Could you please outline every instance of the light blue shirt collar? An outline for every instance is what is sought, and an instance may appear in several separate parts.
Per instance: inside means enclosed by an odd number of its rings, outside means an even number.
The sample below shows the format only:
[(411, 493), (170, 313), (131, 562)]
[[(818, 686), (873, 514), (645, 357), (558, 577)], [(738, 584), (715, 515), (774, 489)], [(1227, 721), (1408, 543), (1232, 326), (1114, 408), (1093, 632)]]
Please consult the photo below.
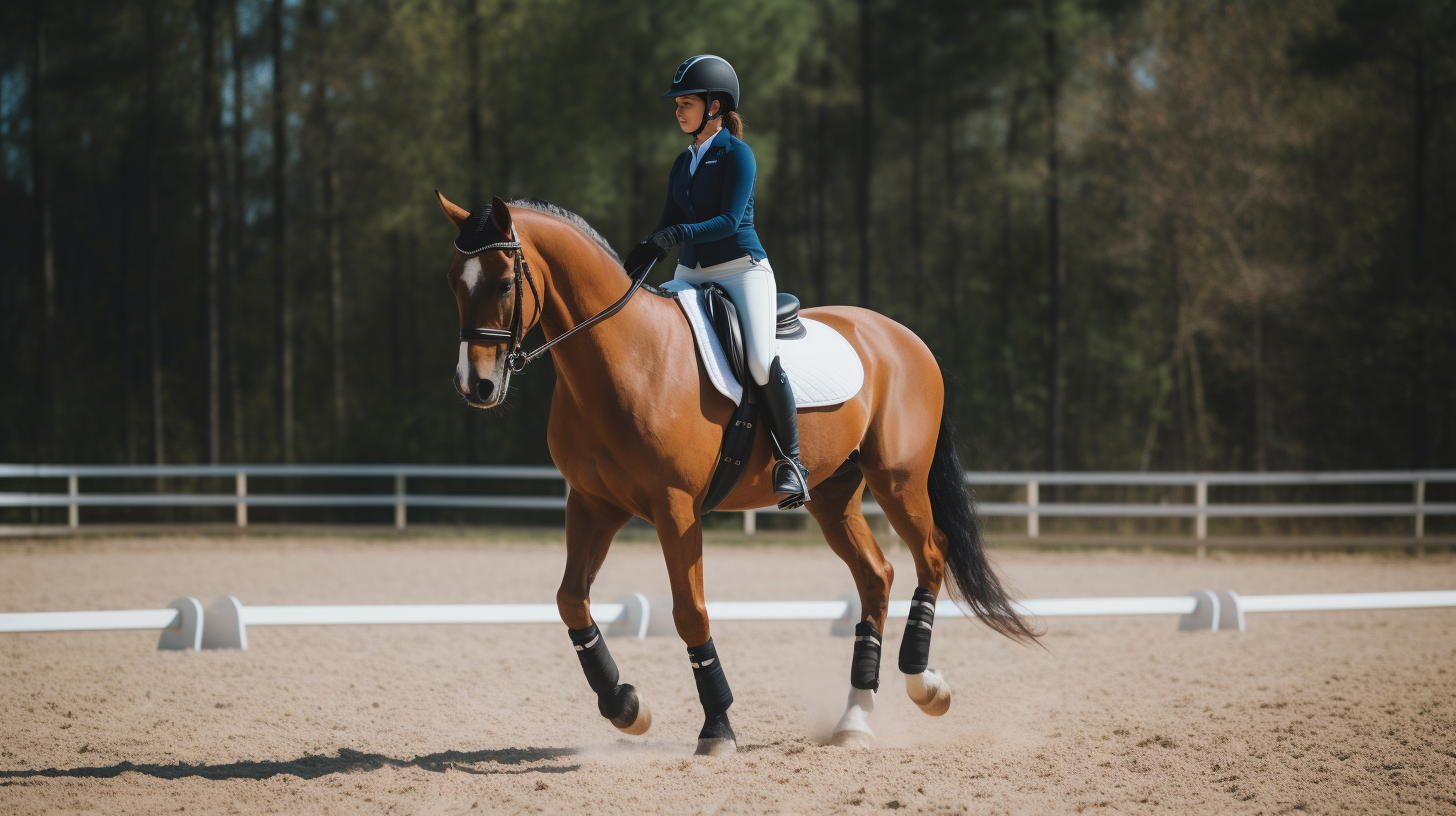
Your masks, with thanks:
[(694, 175), (697, 167), (703, 156), (714, 143), (726, 132), (726, 128), (720, 130), (701, 145), (689, 145), (689, 152), (691, 153), (690, 168), (690, 175)]

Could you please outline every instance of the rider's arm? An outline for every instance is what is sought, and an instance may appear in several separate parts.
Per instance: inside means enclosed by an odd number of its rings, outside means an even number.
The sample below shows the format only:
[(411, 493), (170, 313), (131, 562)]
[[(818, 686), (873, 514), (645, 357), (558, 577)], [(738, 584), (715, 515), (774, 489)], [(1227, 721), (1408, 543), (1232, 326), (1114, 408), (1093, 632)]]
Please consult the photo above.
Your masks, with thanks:
[(720, 214), (703, 222), (681, 225), (688, 242), (708, 242), (726, 238), (736, 233), (753, 192), (756, 175), (756, 162), (751, 151), (744, 145), (738, 145), (728, 156), (724, 172)]

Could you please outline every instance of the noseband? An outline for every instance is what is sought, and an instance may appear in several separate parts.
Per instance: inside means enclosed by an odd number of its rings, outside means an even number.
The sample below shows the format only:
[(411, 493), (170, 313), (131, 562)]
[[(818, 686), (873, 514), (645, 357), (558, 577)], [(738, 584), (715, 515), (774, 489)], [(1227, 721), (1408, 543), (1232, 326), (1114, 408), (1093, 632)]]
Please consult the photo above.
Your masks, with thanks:
[[(610, 317), (619, 311), (643, 284), (655, 263), (649, 263), (635, 279), (627, 292), (612, 305), (557, 337), (528, 353), (522, 349), (525, 334), (540, 322), (542, 307), (540, 296), (524, 255), (519, 236), (512, 227), (512, 240), (485, 245), (476, 251), (495, 250), (511, 250), (513, 258), (513, 287), (515, 291), (515, 302), (509, 330), (482, 328), (460, 328), (460, 341), (475, 345), (507, 345), (506, 366), (512, 373), (520, 373), (529, 364), (552, 347), (570, 336)], [(536, 314), (530, 326), (523, 329), (522, 314), (522, 280), (530, 287), (536, 302)]]

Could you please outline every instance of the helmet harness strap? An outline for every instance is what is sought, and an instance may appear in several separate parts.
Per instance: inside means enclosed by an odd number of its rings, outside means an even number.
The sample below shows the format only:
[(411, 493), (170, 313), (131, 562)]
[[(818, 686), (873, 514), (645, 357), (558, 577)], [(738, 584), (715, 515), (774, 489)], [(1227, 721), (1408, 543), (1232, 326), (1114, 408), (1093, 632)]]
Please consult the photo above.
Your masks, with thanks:
[(711, 109), (714, 93), (710, 91), (705, 94), (695, 94), (704, 100), (704, 114), (697, 128), (691, 134), (695, 141), (705, 128), (708, 122), (714, 119), (721, 117), (723, 113), (721, 102), (719, 114), (711, 114)]

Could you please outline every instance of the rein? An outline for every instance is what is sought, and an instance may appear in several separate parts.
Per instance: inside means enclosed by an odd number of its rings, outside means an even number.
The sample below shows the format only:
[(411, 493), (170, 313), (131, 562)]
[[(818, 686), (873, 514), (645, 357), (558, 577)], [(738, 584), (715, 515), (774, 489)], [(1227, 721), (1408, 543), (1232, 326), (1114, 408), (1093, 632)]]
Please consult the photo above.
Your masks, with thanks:
[[(612, 305), (530, 352), (522, 349), (525, 334), (540, 322), (542, 306), (540, 296), (524, 255), (519, 236), (512, 228), (512, 241), (495, 243), (482, 247), (480, 251), (495, 249), (512, 250), (515, 303), (509, 330), (480, 328), (460, 328), (460, 341), (475, 345), (507, 345), (506, 367), (513, 373), (520, 373), (529, 364), (558, 343), (616, 314), (642, 286), (656, 261), (649, 263), (635, 279), (627, 292)], [(537, 307), (531, 326), (523, 328), (522, 315), (522, 285), (523, 279), (531, 288)]]

